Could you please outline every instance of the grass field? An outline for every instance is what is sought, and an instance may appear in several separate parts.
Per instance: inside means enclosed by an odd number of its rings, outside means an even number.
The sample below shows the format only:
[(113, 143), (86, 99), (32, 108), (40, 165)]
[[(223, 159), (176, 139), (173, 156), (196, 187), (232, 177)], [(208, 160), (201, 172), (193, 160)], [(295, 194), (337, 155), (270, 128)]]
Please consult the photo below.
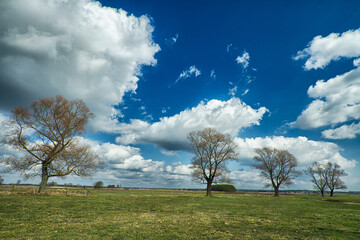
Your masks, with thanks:
[(179, 239), (360, 239), (360, 195), (335, 195), (333, 198), (310, 194), (283, 194), (278, 199), (267, 193), (226, 194), (214, 193), (214, 197), (205, 197), (205, 192), (145, 190), (117, 190), (49, 189), (45, 195), (33, 194), (33, 187), (17, 187), (13, 189), (9, 186), (0, 186), (0, 239)]

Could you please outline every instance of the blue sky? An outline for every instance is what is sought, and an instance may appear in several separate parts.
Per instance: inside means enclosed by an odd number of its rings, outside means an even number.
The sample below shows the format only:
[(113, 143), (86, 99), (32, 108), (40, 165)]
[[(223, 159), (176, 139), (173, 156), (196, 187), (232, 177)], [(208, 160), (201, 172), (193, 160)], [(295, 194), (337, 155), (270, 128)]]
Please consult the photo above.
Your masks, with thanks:
[[(360, 5), (355, 1), (132, 1), (72, 1), (65, 3), (58, 1), (46, 2), (35, 0), (25, 7), (21, 1), (1, 2), (0, 46), (0, 120), (6, 121), (12, 107), (26, 105), (41, 97), (48, 97), (60, 94), (69, 99), (82, 98), (96, 115), (82, 140), (93, 147), (105, 162), (105, 167), (89, 179), (70, 177), (53, 181), (89, 184), (101, 179), (106, 184), (140, 187), (201, 187), (202, 185), (192, 182), (190, 164), (192, 154), (189, 150), (186, 135), (190, 131), (211, 127), (232, 135), (239, 147), (239, 161), (229, 163), (230, 176), (237, 188), (262, 188), (264, 184), (257, 171), (251, 168), (254, 148), (266, 146), (287, 149), (299, 159), (298, 171), (304, 169), (314, 161), (339, 163), (349, 175), (344, 179), (350, 190), (360, 190), (360, 136), (360, 29)], [(291, 188), (300, 189), (313, 189), (309, 178), (302, 175)], [(4, 175), (5, 182), (14, 182), (21, 177), (14, 173)], [(10, 149), (2, 148), (0, 154), (14, 154)], [(38, 178), (27, 181), (38, 182)]]

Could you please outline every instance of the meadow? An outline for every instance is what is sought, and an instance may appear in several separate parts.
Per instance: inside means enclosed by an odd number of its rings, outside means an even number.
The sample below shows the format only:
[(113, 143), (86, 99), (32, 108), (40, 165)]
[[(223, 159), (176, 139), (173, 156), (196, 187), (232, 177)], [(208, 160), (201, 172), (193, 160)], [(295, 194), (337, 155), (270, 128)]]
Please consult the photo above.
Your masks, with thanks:
[(338, 194), (333, 197), (322, 197), (317, 194), (282, 194), (277, 198), (268, 193), (243, 193), (229, 194), (214, 192), (212, 197), (206, 197), (204, 191), (149, 190), (49, 188), (45, 194), (33, 194), (35, 188), (29, 187), (22, 187), (0, 186), (0, 239), (360, 239), (360, 195)]

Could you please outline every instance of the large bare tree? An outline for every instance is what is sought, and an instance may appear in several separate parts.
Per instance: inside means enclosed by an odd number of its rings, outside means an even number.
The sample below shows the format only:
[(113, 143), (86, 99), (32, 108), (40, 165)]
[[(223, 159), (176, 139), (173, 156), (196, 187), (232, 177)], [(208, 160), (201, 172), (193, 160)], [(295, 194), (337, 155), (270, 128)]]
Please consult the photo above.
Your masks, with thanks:
[(227, 175), (227, 170), (225, 164), (227, 160), (234, 160), (238, 157), (235, 151), (236, 146), (233, 141), (230, 135), (217, 132), (214, 128), (206, 128), (205, 129), (188, 133), (188, 138), (194, 151), (195, 155), (192, 161), (193, 173), (193, 179), (207, 184), (207, 196), (211, 196), (211, 186), (213, 183), (226, 182), (231, 182)]
[(296, 171), (295, 168), (297, 165), (297, 160), (292, 154), (285, 150), (280, 150), (273, 148), (264, 147), (262, 148), (255, 149), (255, 153), (258, 155), (253, 158), (257, 163), (253, 165), (254, 168), (260, 170), (263, 177), (271, 182), (267, 184), (266, 183), (265, 187), (273, 187), (275, 192), (275, 196), (279, 196), (279, 190), (280, 186), (285, 185), (289, 185), (293, 184), (292, 180), (296, 177), (302, 173)]
[(6, 123), (9, 130), (2, 142), (16, 148), (25, 154), (18, 156), (9, 156), (2, 159), (11, 169), (24, 174), (26, 178), (37, 176), (41, 175), (41, 182), (38, 191), (40, 193), (45, 191), (46, 185), (50, 177), (64, 177), (70, 174), (81, 176), (87, 176), (96, 170), (96, 167), (102, 162), (98, 155), (93, 152), (89, 146), (80, 144), (78, 136), (85, 134), (85, 124), (93, 115), (82, 100), (75, 100), (69, 101), (61, 96), (57, 96), (53, 98), (43, 98), (38, 101), (34, 101), (29, 107), (19, 107), (12, 110), (12, 115), (9, 121)]
[(324, 193), (327, 187), (327, 178), (328, 172), (325, 165), (323, 165), (317, 162), (315, 162), (305, 170), (305, 174), (311, 177), (311, 181), (314, 185), (314, 188), (319, 190), (322, 196), (324, 196)]
[(339, 178), (347, 175), (343, 169), (342, 170), (338, 164), (333, 164), (330, 162), (328, 162), (325, 167), (327, 172), (327, 177), (326, 182), (328, 187), (330, 191), (330, 196), (333, 196), (334, 190), (337, 189), (346, 189), (347, 187), (344, 182)]

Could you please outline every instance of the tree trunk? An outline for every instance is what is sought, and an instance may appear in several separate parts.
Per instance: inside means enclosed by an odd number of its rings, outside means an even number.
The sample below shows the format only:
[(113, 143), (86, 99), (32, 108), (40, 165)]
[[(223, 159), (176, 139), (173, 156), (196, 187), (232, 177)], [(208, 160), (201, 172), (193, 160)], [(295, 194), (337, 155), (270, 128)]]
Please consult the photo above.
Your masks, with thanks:
[(207, 181), (207, 191), (206, 196), (212, 196), (211, 189), (212, 182), (211, 181)]
[(331, 189), (330, 193), (330, 197), (334, 197), (333, 196), (334, 189)]
[(279, 187), (278, 186), (274, 186), (275, 194), (274, 196), (277, 197), (279, 197)]
[(43, 164), (42, 169), (42, 178), (38, 191), (38, 193), (42, 193), (45, 192), (46, 186), (49, 178), (47, 168), (47, 166)]
[(324, 190), (321, 190), (321, 196), (324, 197)]

